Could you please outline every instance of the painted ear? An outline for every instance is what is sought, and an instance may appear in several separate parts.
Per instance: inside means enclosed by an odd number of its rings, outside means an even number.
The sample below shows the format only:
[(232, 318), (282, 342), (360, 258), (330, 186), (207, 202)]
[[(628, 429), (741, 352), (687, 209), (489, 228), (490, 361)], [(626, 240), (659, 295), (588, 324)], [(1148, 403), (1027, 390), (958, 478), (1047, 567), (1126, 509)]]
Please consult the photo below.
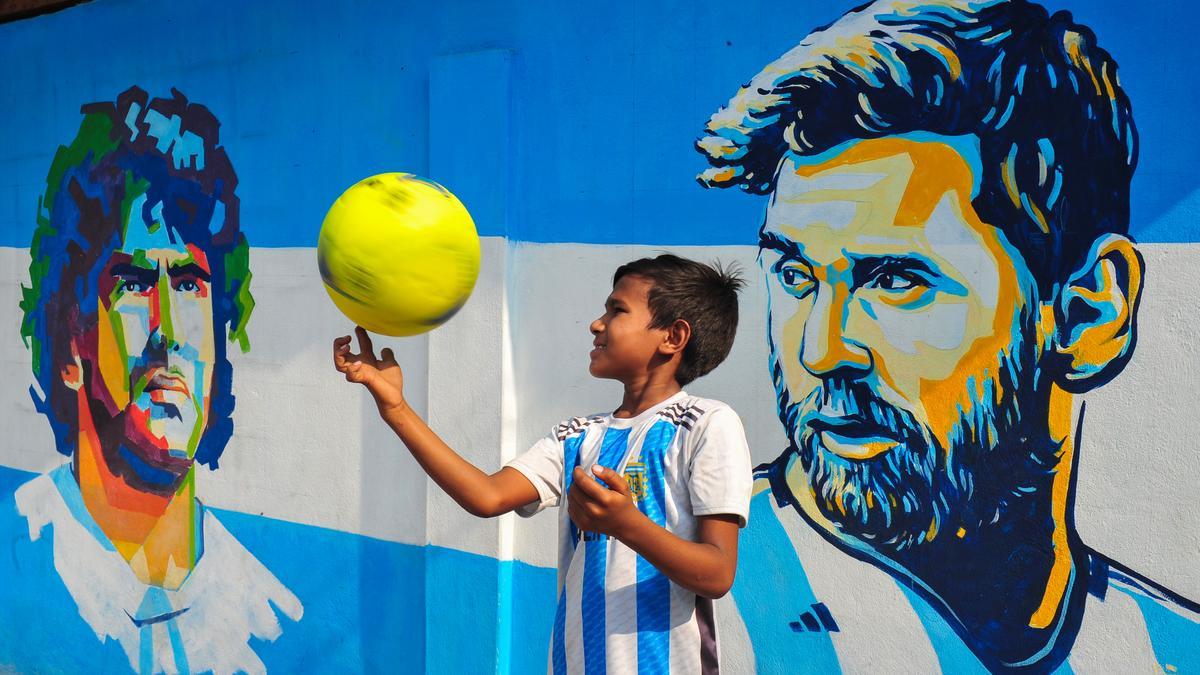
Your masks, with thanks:
[(666, 334), (659, 348), (660, 352), (668, 355), (680, 352), (685, 348), (690, 339), (691, 331), (690, 323), (682, 319), (676, 319), (666, 330)]
[(1058, 320), (1054, 348), (1064, 359), (1064, 381), (1059, 384), (1072, 393), (1080, 393), (1104, 384), (1120, 373), (1132, 355), (1136, 340), (1136, 315), (1144, 276), (1144, 262), (1132, 241), (1122, 235), (1108, 234), (1095, 241), (1087, 257), (1067, 281), (1059, 295), (1056, 310)]
[(83, 371), (81, 359), (74, 339), (72, 338), (70, 342), (71, 361), (62, 366), (60, 370), (60, 374), (65, 385), (69, 388), (75, 391), (79, 391), (83, 385)]

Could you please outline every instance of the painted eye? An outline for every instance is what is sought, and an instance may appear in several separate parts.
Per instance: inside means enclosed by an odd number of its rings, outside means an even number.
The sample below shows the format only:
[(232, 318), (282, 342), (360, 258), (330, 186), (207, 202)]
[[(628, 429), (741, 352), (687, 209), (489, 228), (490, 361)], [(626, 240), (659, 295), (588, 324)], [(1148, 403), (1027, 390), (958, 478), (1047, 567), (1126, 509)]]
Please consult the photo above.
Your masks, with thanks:
[(177, 286), (177, 290), (185, 292), (195, 292), (199, 290), (199, 286), (197, 282), (193, 280), (182, 280)]
[(814, 284), (813, 279), (802, 269), (797, 267), (790, 266), (779, 269), (777, 274), (780, 282), (786, 291), (790, 294), (798, 298), (805, 297), (811, 290)]
[(124, 280), (121, 284), (120, 288), (123, 293), (134, 293), (141, 294), (146, 292), (149, 290), (149, 286), (142, 282), (135, 280)]
[(903, 291), (912, 289), (922, 284), (920, 280), (913, 276), (905, 274), (887, 272), (883, 272), (876, 276), (871, 285), (876, 288), (888, 291)]

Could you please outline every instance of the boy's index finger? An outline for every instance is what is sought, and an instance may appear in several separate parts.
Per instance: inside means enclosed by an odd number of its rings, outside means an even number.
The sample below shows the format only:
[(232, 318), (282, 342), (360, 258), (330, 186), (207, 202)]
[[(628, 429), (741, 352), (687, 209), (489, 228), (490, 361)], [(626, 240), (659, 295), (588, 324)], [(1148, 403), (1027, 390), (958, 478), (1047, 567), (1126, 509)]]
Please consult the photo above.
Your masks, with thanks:
[(360, 326), (355, 326), (355, 332), (359, 342), (360, 348), (364, 355), (374, 355), (373, 344), (371, 337), (365, 329)]

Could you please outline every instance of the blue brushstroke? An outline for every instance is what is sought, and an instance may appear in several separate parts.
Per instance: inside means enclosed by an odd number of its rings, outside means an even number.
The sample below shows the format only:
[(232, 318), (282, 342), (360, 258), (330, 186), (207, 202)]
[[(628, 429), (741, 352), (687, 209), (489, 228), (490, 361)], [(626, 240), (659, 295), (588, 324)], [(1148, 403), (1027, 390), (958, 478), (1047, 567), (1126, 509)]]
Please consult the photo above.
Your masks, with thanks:
[(769, 490), (752, 497), (749, 520), (753, 525), (742, 532), (737, 575), (732, 589), (737, 606), (750, 637), (758, 673), (788, 674), (796, 672), (797, 664), (803, 664), (804, 671), (818, 673), (842, 673), (831, 638), (827, 632), (794, 632), (789, 625), (818, 602), (786, 531), (775, 514)]
[(939, 662), (942, 672), (969, 675), (986, 675), (988, 671), (975, 656), (939, 613), (935, 610), (913, 590), (893, 579), (896, 586), (904, 594), (920, 621)]
[(1200, 627), (1194, 622), (1173, 611), (1162, 602), (1141, 593), (1126, 590), (1116, 586), (1110, 586), (1109, 593), (1121, 592), (1133, 597), (1141, 610), (1155, 655), (1161, 667), (1165, 670), (1168, 665), (1174, 667), (1174, 672), (1193, 672), (1200, 664)]
[[(429, 129), (434, 120), (428, 87), (435, 59), (494, 47), (517, 54), (510, 78), (511, 153), (484, 152), (478, 176), (508, 176), (503, 186), (475, 180), (469, 188), (446, 184), (467, 204), (489, 212), (498, 192), (510, 195), (508, 219), (481, 218), (480, 233), (533, 242), (678, 245), (751, 245), (764, 203), (760, 198), (698, 188), (693, 177), (707, 165), (691, 148), (704, 123), (749, 76), (790, 48), (812, 28), (826, 24), (851, 5), (752, 0), (728, 6), (661, 3), (563, 4), (542, 0), (525, 3), (381, 3), (365, 9), (349, 0), (316, 4), (269, 0), (238, 7), (232, 15), (203, 1), (86, 3), (62, 12), (0, 25), (0, 62), (38, 66), (11, 69), (0, 84), (0, 128), (13, 130), (0, 150), (0, 246), (29, 246), (32, 219), (52, 155), (78, 128), (78, 106), (138, 85), (157, 96), (174, 86), (215, 113), (239, 179), (243, 223), (256, 247), (314, 246), (322, 218), (340, 192), (363, 177), (386, 171), (407, 171), (431, 177)], [(1051, 10), (1066, 10), (1091, 28), (1120, 65), (1120, 77), (1134, 104), (1143, 147), (1131, 203), (1134, 238), (1139, 241), (1200, 242), (1200, 221), (1180, 220), (1175, 227), (1144, 236), (1141, 228), (1157, 220), (1200, 184), (1190, 159), (1200, 154), (1200, 134), (1192, 133), (1183, 111), (1200, 108), (1200, 89), (1177, 67), (1194, 37), (1194, 8), (1188, 3), (1158, 3), (1151, 8), (1115, 0), (1066, 0), (1050, 3)], [(96, 36), (124, 35), (133, 25), (156, 27), (133, 40), (107, 40), (103, 60), (96, 59)], [(466, 150), (496, 147), (498, 143), (471, 124), (460, 140)], [(464, 84), (459, 116), (469, 121), (474, 89), (494, 90), (486, 80)]]

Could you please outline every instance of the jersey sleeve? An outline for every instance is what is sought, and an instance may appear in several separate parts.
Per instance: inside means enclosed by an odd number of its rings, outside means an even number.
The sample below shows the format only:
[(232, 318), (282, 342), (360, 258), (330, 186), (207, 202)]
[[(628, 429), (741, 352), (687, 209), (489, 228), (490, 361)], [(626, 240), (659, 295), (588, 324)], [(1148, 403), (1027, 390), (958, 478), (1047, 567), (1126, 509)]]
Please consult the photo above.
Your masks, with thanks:
[(728, 406), (720, 406), (698, 421), (694, 433), (690, 467), (689, 486), (693, 514), (697, 516), (720, 515), (737, 515), (741, 527), (746, 526), (753, 483), (750, 454), (743, 426), (737, 414)]
[(526, 477), (535, 487), (539, 496), (538, 500), (520, 507), (514, 511), (521, 517), (530, 517), (546, 508), (558, 506), (563, 483), (564, 461), (563, 444), (554, 431), (538, 441), (526, 451), (505, 465), (516, 470)]

